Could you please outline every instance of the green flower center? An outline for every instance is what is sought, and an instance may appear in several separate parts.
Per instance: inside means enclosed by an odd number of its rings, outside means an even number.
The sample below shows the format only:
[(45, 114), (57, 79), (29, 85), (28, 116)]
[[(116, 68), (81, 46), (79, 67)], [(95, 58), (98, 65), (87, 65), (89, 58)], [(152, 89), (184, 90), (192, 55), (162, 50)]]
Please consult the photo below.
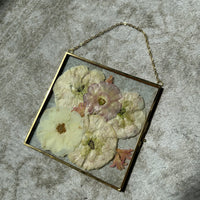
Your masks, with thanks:
[(78, 92), (82, 93), (85, 88), (85, 86), (83, 85), (81, 86), (77, 89), (77, 93)]
[(95, 151), (97, 155), (100, 155), (102, 152), (102, 148), (104, 144), (104, 141), (95, 137), (90, 137), (86, 139), (83, 139), (82, 144), (84, 146), (81, 152), (82, 157), (83, 156), (87, 156), (93, 149)]
[(62, 134), (66, 132), (65, 124), (63, 122), (62, 124), (58, 124), (56, 128), (57, 132), (60, 134)]
[(121, 118), (126, 112), (126, 109), (122, 107), (118, 114)]
[(106, 102), (106, 100), (101, 97), (98, 99), (99, 106), (100, 105), (104, 105)]
[(95, 149), (94, 141), (93, 140), (89, 140), (88, 144), (90, 148), (91, 149)]
[(75, 85), (73, 88), (71, 84), (70, 88), (71, 86), (71, 92), (77, 97), (81, 100), (82, 100), (84, 94), (87, 93), (87, 89), (88, 87), (86, 83), (86, 85), (82, 85), (78, 84), (79, 85)]

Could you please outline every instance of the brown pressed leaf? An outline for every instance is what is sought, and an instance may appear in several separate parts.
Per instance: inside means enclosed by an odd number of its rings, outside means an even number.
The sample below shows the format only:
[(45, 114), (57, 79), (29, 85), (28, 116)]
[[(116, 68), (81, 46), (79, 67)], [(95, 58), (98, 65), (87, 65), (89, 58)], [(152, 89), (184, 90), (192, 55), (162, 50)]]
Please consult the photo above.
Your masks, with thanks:
[(86, 104), (84, 103), (79, 103), (79, 105), (78, 106), (73, 108), (72, 111), (75, 111), (79, 113), (81, 117), (84, 117), (85, 113)]
[(112, 84), (114, 80), (114, 78), (111, 74), (109, 77), (110, 78), (108, 78), (104, 81), (110, 84)]
[(116, 153), (115, 158), (114, 157), (113, 164), (109, 167), (118, 167), (116, 168), (120, 170), (124, 169), (124, 166), (128, 164), (126, 163), (124, 163), (122, 162), (118, 153)]
[(133, 152), (133, 149), (128, 149), (130, 150), (124, 149), (118, 149), (116, 150), (119, 155), (122, 162), (125, 162), (126, 159), (130, 160), (131, 159), (130, 155), (131, 157), (131, 152)]
[(115, 159), (114, 157), (113, 164), (109, 167), (117, 167), (117, 169), (121, 170), (125, 168), (123, 167), (129, 164), (124, 161), (127, 159), (131, 160), (129, 159), (131, 159), (130, 155), (131, 157), (131, 152), (133, 152), (133, 149), (128, 149), (130, 150), (124, 149), (117, 149), (116, 152)]

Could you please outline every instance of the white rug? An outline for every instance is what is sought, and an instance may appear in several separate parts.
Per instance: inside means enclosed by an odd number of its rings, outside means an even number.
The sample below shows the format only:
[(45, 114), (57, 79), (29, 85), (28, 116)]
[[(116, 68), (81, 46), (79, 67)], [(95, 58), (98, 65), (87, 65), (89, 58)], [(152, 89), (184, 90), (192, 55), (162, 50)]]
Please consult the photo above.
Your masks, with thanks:
[[(174, 200), (193, 200), (200, 199), (200, 108), (200, 94), (199, 90), (200, 82), (200, 29), (199, 25), (200, 13), (200, 1), (196, 0), (190, 1), (162, 1), (158, 0), (148, 1), (126, 1), (122, 0), (108, 1), (77, 0), (39, 1), (1, 0), (0, 5), (0, 123), (1, 127), (0, 136), (0, 199), (7, 200), (36, 200), (40, 199), (79, 200), (111, 199)], [(164, 92), (153, 119), (146, 137), (147, 141), (143, 146), (132, 173), (125, 192), (121, 193), (94, 180), (23, 145), (24, 140), (60, 63), (65, 51), (111, 25), (121, 21), (126, 21), (140, 27), (147, 33), (157, 69), (161, 79), (164, 83)], [(144, 42), (135, 30), (125, 27), (120, 27), (74, 52), (79, 55), (130, 74), (155, 82), (154, 75), (149, 57)]]

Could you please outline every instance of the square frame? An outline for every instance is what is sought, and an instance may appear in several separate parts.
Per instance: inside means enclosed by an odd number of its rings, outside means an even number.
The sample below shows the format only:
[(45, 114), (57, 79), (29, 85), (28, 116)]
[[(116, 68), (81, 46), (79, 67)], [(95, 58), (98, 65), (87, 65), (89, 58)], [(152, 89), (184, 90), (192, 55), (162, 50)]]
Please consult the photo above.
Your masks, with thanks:
[[(159, 85), (143, 79), (133, 76), (117, 70), (111, 68), (78, 56), (68, 52), (66, 52), (62, 61), (50, 86), (37, 114), (29, 131), (24, 142), (25, 145), (50, 157), (74, 169), (107, 185), (119, 191), (124, 191), (125, 189), (136, 161), (139, 153), (144, 141), (145, 141), (145, 136), (150, 126), (151, 121), (155, 112), (157, 106), (163, 91), (163, 88)], [(64, 69), (68, 62), (69, 58), (74, 58), (85, 62), (93, 65), (100, 69), (108, 71), (113, 73), (141, 83), (152, 87), (156, 89), (157, 91), (154, 98), (149, 111), (147, 115), (146, 120), (143, 127), (141, 131), (131, 159), (122, 182), (121, 182), (120, 186), (117, 186), (113, 184), (109, 183), (98, 177), (67, 162), (43, 150), (32, 145), (31, 142), (32, 139), (40, 119), (48, 104), (53, 93), (53, 87), (58, 77), (62, 74)]]

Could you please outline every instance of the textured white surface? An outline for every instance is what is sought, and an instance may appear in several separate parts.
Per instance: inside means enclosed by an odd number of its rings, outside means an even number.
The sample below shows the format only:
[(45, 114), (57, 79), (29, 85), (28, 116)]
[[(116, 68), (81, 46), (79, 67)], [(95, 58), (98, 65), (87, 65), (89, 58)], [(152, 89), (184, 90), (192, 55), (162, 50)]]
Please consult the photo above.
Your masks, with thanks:
[[(56, 199), (64, 200), (91, 199), (140, 199), (145, 200), (172, 199), (189, 200), (200, 199), (200, 118), (200, 103), (199, 99), (200, 73), (200, 49), (199, 45), (200, 39), (200, 1), (196, 0), (186, 1), (162, 1), (158, 0), (148, 1), (131, 1), (124, 0), (106, 1), (78, 0), (39, 1), (1, 0), (0, 5), (0, 122), (1, 127), (0, 136), (0, 180), (1, 184), (0, 199), (7, 200), (13, 199), (17, 200)], [(144, 29), (148, 36), (157, 68), (161, 78), (165, 84), (164, 91), (146, 138), (148, 142), (144, 144), (124, 193), (120, 193), (41, 154), (24, 146), (23, 142), (33, 120), (66, 50), (74, 46), (105, 28), (120, 21), (126, 21), (134, 24)], [(154, 81), (154, 76), (143, 38), (138, 32), (126, 27), (120, 27), (75, 52), (79, 55), (114, 68), (149, 80)]]

